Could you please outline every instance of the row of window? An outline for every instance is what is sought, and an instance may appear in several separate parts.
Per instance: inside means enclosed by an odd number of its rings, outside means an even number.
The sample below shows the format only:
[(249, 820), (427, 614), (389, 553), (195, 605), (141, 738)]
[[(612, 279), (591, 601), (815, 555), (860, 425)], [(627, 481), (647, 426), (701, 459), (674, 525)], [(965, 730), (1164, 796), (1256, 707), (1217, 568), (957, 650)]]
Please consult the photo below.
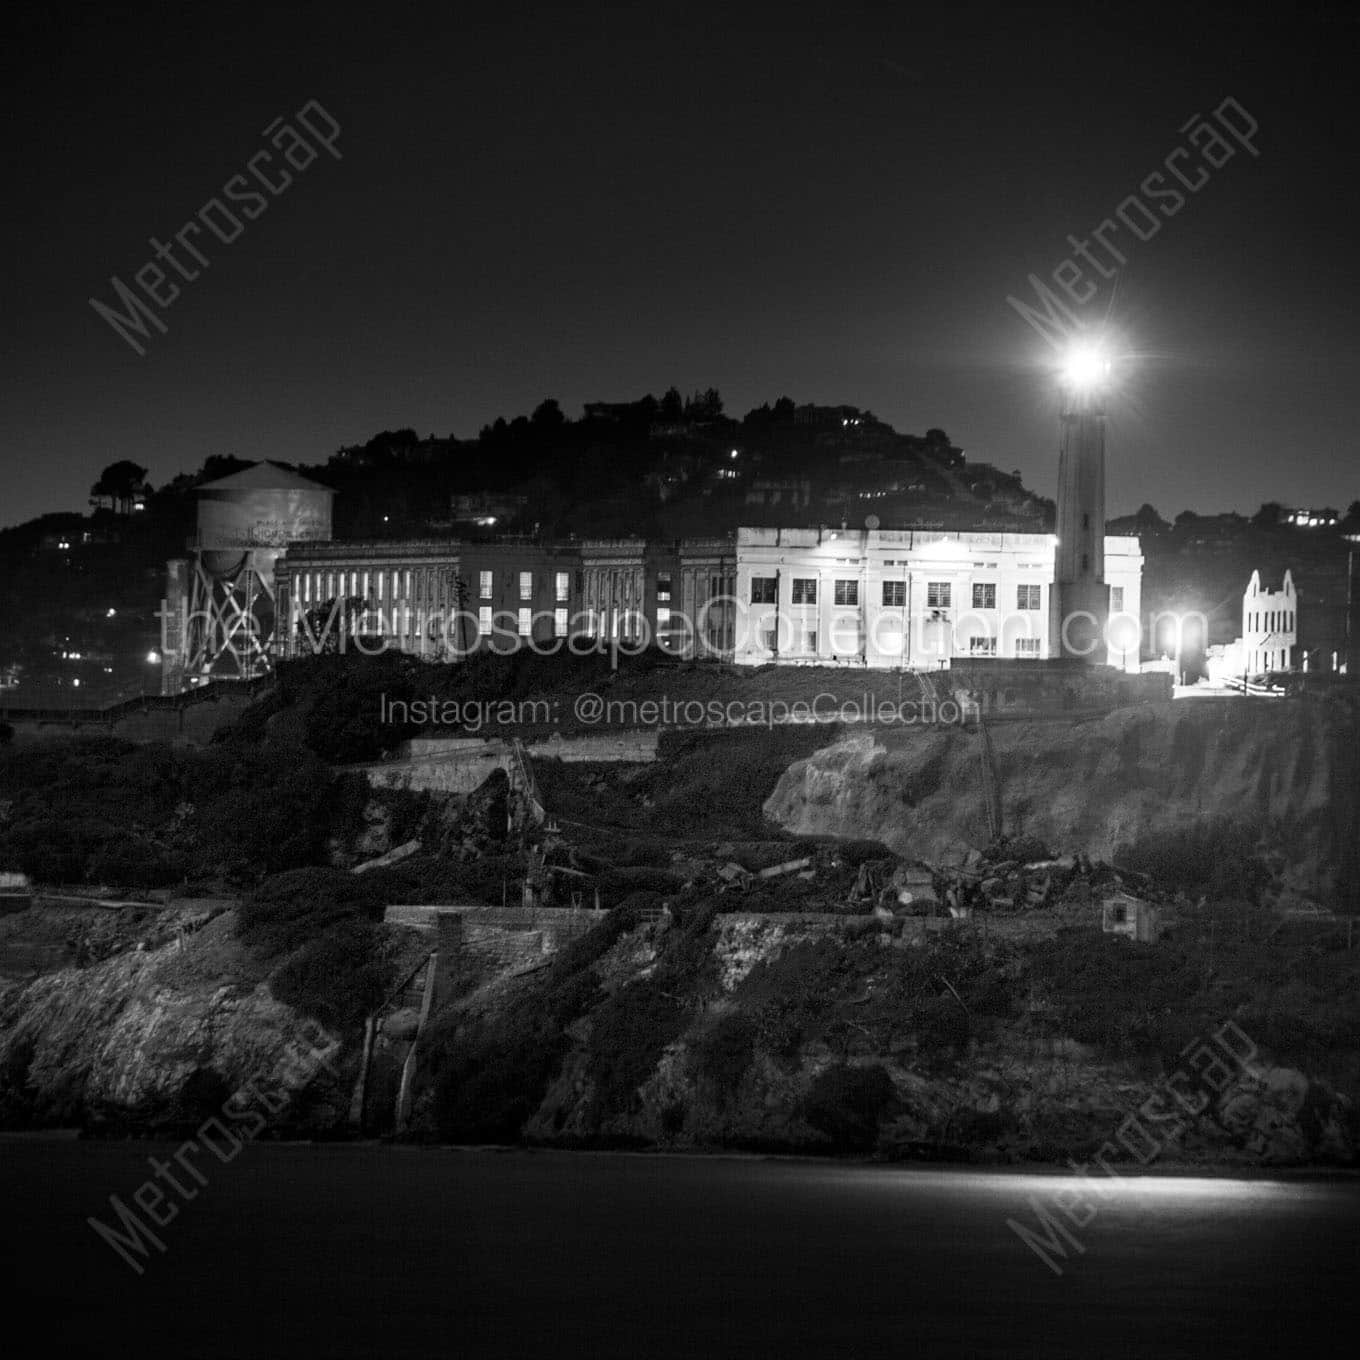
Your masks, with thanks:
[[(570, 596), (570, 573), (566, 571), (554, 572), (554, 586), (555, 600), (559, 603), (569, 602)], [(534, 573), (530, 571), (519, 571), (518, 576), (519, 597), (521, 601), (532, 601), (534, 597)], [(479, 598), (484, 600), (493, 598), (494, 590), (494, 573), (491, 569), (479, 570)]]
[[(969, 655), (975, 657), (996, 657), (998, 653), (998, 640), (994, 637), (970, 637), (969, 642)], [(1015, 638), (1015, 655), (1019, 658), (1036, 659), (1042, 657), (1042, 639), (1030, 637)], [(814, 656), (819, 653), (819, 639), (816, 630), (807, 630), (798, 641), (802, 644), (798, 655)], [(765, 650), (773, 652), (776, 646), (777, 633), (773, 627), (763, 630), (762, 640)]]
[[(777, 604), (777, 578), (773, 576), (751, 576), (750, 599), (752, 604)], [(815, 605), (817, 601), (818, 579), (793, 577), (791, 584), (791, 599), (793, 605)], [(952, 582), (927, 582), (927, 608), (943, 609), (952, 607)], [(883, 607), (905, 607), (907, 583), (903, 580), (884, 580), (881, 584), (881, 598)], [(997, 606), (996, 583), (973, 583), (972, 588), (972, 609), (993, 611)], [(860, 582), (855, 579), (834, 580), (834, 603), (838, 606), (858, 606)], [(1017, 609), (1022, 610), (1038, 610), (1042, 608), (1042, 586), (1025, 584), (1017, 587)], [(1119, 602), (1115, 607), (1122, 610), (1122, 589), (1117, 588)]]
[(413, 586), (420, 586), (422, 577), (414, 577), (411, 569), (349, 570), (301, 573), (294, 578), (294, 589), (303, 604), (319, 604), (343, 596), (372, 599), (381, 604), (401, 598), (414, 599)]
[[(493, 629), (493, 606), (483, 605), (478, 608), (478, 635), (484, 637), (491, 636)], [(516, 619), (518, 636), (531, 637), (533, 613), (532, 608), (522, 607), (518, 609)], [(564, 606), (554, 609), (554, 637), (563, 638), (568, 636), (569, 611)]]
[(1290, 632), (1294, 630), (1295, 610), (1282, 610), (1280, 611), (1253, 611), (1248, 614), (1247, 632), (1258, 633)]

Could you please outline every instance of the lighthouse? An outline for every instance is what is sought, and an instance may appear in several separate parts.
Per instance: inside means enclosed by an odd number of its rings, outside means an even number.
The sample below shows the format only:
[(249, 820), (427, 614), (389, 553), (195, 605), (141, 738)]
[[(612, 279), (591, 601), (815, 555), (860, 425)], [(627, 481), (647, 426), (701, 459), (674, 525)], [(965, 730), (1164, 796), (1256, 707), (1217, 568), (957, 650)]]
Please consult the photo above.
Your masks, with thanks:
[(1057, 496), (1054, 586), (1051, 595), (1051, 655), (1095, 665), (1106, 664), (1108, 651), (1109, 591), (1105, 581), (1105, 431), (1104, 394), (1111, 366), (1099, 348), (1089, 346), (1073, 349), (1064, 366), (1061, 381), (1059, 475)]

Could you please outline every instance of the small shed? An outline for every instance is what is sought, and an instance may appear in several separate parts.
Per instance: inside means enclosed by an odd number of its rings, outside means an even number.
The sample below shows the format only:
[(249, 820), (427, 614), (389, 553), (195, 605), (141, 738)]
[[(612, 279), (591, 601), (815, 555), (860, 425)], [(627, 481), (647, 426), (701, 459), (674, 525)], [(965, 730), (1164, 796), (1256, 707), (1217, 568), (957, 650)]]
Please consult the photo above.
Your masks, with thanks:
[(1102, 904), (1102, 929), (1104, 933), (1118, 935), (1148, 943), (1156, 943), (1161, 933), (1161, 910), (1152, 903), (1124, 892), (1117, 892), (1104, 898)]

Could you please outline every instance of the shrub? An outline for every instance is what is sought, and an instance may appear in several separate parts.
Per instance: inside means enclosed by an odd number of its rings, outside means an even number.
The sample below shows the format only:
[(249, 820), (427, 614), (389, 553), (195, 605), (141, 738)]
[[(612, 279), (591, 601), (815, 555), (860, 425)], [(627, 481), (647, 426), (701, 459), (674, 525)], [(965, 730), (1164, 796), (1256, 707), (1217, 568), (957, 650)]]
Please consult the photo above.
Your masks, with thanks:
[(269, 979), (270, 989), (279, 1000), (333, 1028), (350, 1029), (358, 1025), (380, 1005), (394, 980), (393, 971), (383, 955), (381, 938), (377, 927), (352, 919), (301, 945), (274, 970)]
[(920, 1045), (928, 1054), (949, 1051), (956, 1054), (966, 1048), (970, 1037), (971, 1027), (969, 1016), (954, 997), (947, 994), (936, 996), (923, 996), (918, 999), (912, 1009), (912, 1025), (918, 1036)]
[(266, 880), (238, 909), (238, 935), (262, 963), (274, 965), (268, 979), (271, 991), (280, 1000), (330, 1026), (349, 1027), (361, 1022), (382, 1000), (394, 980), (381, 933), (374, 924), (391, 898), (392, 880), (373, 875), (358, 876), (331, 869), (310, 868), (286, 872)]
[(895, 1091), (890, 1077), (882, 1066), (874, 1064), (860, 1067), (838, 1066), (827, 1069), (814, 1080), (803, 1102), (803, 1115), (811, 1125), (827, 1136), (836, 1150), (863, 1152), (871, 1150), (877, 1140), (880, 1119), (895, 1099)]
[(1218, 898), (1236, 898), (1254, 901), (1271, 876), (1259, 853), (1260, 827), (1223, 818), (1206, 818), (1185, 828), (1147, 833), (1134, 843), (1120, 848), (1115, 859), (1122, 866), (1148, 875), (1162, 888)]
[(694, 1041), (691, 1048), (696, 1074), (700, 1080), (709, 1082), (724, 1097), (734, 1093), (752, 1062), (755, 1050), (756, 1028), (754, 1021), (748, 1015), (733, 1011), (723, 1015)]
[(372, 875), (354, 875), (336, 869), (306, 868), (283, 872), (264, 881), (238, 908), (238, 935), (261, 959), (277, 959), (343, 925), (379, 920), (390, 896), (385, 890), (391, 882)]

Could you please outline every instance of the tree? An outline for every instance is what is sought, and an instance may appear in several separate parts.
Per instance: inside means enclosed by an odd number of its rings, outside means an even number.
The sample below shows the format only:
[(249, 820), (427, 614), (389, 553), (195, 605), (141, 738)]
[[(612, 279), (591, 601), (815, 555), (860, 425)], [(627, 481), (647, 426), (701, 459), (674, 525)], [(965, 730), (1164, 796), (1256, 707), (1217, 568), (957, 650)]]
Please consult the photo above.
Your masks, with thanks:
[(565, 417), (557, 400), (549, 398), (542, 401), (534, 410), (531, 417), (531, 423), (536, 432), (552, 434), (558, 431), (566, 424)]
[(790, 423), (794, 421), (796, 410), (795, 403), (788, 396), (781, 396), (773, 405), (773, 417), (777, 423)]
[(684, 416), (684, 401), (678, 389), (673, 385), (666, 390), (661, 400), (660, 411), (660, 419), (669, 424), (675, 424), (681, 422)]
[(1150, 503), (1144, 503), (1135, 514), (1134, 519), (1140, 533), (1153, 534), (1168, 532), (1172, 526), (1164, 520)]
[(109, 508), (118, 513), (127, 514), (139, 498), (144, 498), (151, 489), (146, 482), (147, 469), (129, 460), (121, 460), (106, 467), (92, 487), (90, 493), (91, 504), (100, 509), (104, 499), (109, 502)]
[(198, 481), (209, 482), (222, 479), (253, 466), (251, 462), (232, 455), (214, 454), (207, 457), (204, 461)]
[(1284, 516), (1284, 508), (1279, 502), (1265, 502), (1260, 508), (1252, 519), (1253, 526), (1259, 528), (1271, 528), (1281, 523)]
[(685, 414), (687, 418), (698, 421), (715, 419), (722, 414), (723, 406), (721, 396), (716, 388), (710, 387), (701, 393), (696, 391), (685, 404)]

